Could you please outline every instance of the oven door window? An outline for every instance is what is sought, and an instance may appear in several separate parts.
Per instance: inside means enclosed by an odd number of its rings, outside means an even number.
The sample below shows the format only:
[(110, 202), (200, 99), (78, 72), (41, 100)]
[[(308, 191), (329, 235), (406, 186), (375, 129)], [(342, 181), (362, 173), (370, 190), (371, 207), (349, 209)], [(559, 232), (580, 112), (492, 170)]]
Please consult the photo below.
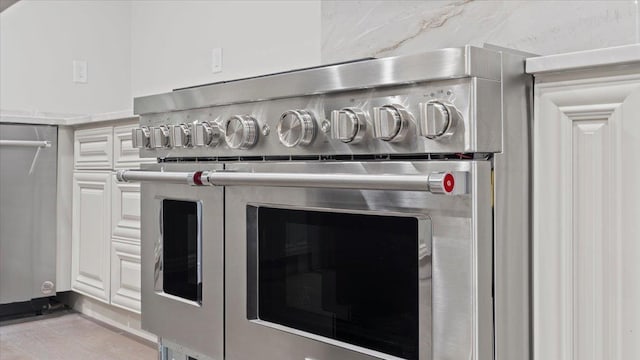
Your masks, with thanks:
[(200, 224), (201, 218), (200, 204), (196, 202), (164, 199), (162, 205), (162, 291), (167, 294), (173, 295), (190, 301), (201, 302), (202, 298), (201, 293), (202, 282), (201, 277), (201, 228)]
[(257, 211), (257, 319), (406, 359), (417, 359), (419, 338), (418, 255), (419, 222), (417, 218), (409, 217), (283, 209), (259, 207)]

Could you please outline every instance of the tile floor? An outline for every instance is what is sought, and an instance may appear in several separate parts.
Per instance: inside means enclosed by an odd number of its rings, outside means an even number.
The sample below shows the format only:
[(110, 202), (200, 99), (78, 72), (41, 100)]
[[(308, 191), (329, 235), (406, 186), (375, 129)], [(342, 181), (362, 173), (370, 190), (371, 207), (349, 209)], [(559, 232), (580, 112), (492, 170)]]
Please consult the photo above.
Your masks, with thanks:
[(115, 360), (157, 360), (157, 349), (150, 344), (146, 344), (144, 340), (139, 341), (113, 328), (104, 326), (77, 313), (69, 313), (64, 315), (0, 326), (0, 360), (23, 360), (42, 359), (53, 360), (86, 359)]

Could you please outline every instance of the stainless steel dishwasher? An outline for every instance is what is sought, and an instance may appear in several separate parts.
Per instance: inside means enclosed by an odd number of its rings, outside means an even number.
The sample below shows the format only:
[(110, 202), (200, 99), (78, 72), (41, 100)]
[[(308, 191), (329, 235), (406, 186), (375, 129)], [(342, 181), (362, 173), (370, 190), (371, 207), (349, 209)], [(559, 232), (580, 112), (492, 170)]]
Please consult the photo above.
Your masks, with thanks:
[(57, 163), (57, 127), (45, 125), (0, 124), (0, 315), (5, 315), (23, 307), (32, 308), (32, 300), (56, 295), (56, 185)]

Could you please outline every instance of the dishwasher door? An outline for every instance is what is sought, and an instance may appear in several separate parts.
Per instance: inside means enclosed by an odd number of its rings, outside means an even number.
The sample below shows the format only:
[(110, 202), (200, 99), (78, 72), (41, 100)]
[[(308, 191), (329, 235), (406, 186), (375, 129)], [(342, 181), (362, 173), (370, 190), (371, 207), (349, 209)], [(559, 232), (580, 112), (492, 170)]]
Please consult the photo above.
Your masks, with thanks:
[(0, 304), (28, 301), (35, 298), (55, 295), (56, 265), (56, 197), (57, 153), (57, 127), (44, 125), (0, 124)]

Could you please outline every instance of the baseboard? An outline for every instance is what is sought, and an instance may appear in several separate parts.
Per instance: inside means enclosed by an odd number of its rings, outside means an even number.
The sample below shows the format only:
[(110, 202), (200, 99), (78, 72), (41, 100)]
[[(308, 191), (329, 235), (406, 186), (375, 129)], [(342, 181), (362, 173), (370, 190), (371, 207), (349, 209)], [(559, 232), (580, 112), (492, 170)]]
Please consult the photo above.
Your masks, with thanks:
[(155, 343), (157, 342), (157, 336), (141, 329), (141, 318), (140, 314), (133, 313), (120, 308), (109, 305), (82, 295), (72, 292), (67, 292), (58, 295), (59, 301), (71, 306), (75, 311), (113, 327), (148, 341)]

